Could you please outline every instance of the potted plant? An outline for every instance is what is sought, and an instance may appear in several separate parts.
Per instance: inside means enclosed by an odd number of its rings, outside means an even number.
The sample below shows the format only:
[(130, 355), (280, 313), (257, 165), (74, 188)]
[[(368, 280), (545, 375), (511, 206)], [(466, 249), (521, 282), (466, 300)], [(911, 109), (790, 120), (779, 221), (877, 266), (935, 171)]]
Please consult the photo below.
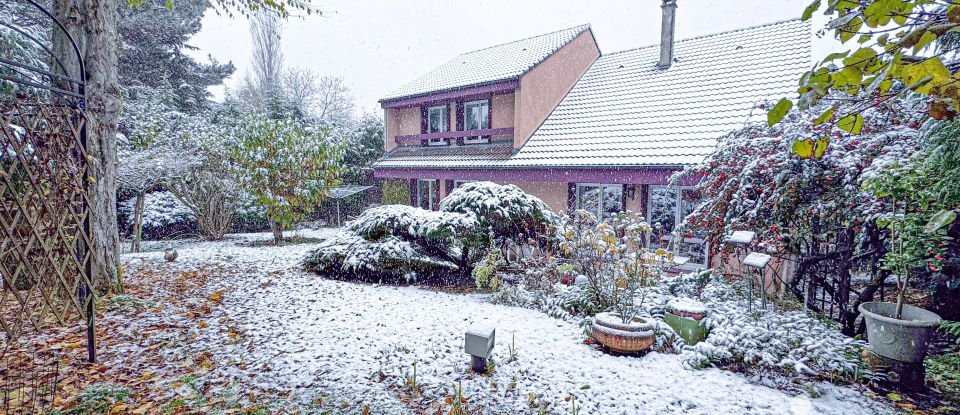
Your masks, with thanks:
[(866, 181), (864, 187), (879, 197), (889, 197), (890, 212), (877, 218), (877, 225), (889, 230), (890, 248), (884, 257), (882, 267), (897, 276), (897, 303), (881, 302), (864, 302), (857, 308), (864, 317), (869, 345), (872, 351), (880, 356), (902, 362), (922, 362), (926, 354), (928, 343), (942, 319), (931, 311), (905, 304), (912, 272), (927, 267), (931, 272), (936, 270), (935, 259), (937, 255), (930, 255), (939, 249), (939, 242), (943, 240), (942, 228), (954, 218), (941, 212), (930, 218), (930, 201), (936, 199), (924, 184), (927, 176), (911, 159), (903, 166), (894, 166), (887, 173)]
[(589, 329), (590, 336), (593, 340), (613, 351), (620, 353), (636, 353), (644, 351), (650, 348), (655, 340), (652, 323), (642, 318), (634, 316), (625, 321), (621, 315), (608, 312), (595, 314)]
[(592, 320), (588, 320), (587, 333), (595, 341), (612, 351), (623, 353), (636, 353), (649, 349), (654, 343), (653, 323), (639, 316), (646, 292), (643, 288), (651, 284), (655, 270), (644, 257), (646, 236), (650, 230), (649, 224), (634, 218), (627, 212), (598, 223), (594, 218), (587, 218), (584, 224), (594, 225), (580, 230), (565, 248), (572, 253), (577, 268), (585, 277), (587, 291), (591, 293), (599, 307), (609, 311), (596, 314)]
[(704, 323), (704, 319), (707, 314), (707, 308), (700, 302), (692, 299), (680, 297), (670, 300), (667, 304), (664, 315), (664, 321), (674, 329), (678, 334), (687, 344), (692, 345), (702, 341), (708, 335), (708, 330)]

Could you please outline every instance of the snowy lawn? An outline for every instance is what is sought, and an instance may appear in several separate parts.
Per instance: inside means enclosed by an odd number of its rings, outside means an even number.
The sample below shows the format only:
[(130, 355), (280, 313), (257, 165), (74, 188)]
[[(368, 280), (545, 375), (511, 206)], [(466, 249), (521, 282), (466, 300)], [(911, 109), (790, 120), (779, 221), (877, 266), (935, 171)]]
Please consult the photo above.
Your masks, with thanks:
[[(109, 409), (102, 413), (176, 413), (442, 414), (448, 414), (452, 385), (459, 383), (473, 414), (570, 414), (575, 404), (581, 414), (892, 414), (891, 406), (862, 388), (821, 383), (785, 385), (789, 391), (763, 385), (742, 375), (717, 369), (690, 370), (683, 367), (680, 355), (651, 353), (641, 358), (607, 355), (584, 343), (585, 335), (576, 323), (559, 320), (529, 309), (491, 304), (487, 296), (458, 294), (418, 288), (356, 284), (324, 279), (300, 269), (299, 262), (316, 243), (271, 247), (253, 243), (271, 238), (268, 234), (233, 235), (223, 242), (182, 241), (171, 243), (180, 253), (174, 264), (163, 261), (164, 242), (145, 242), (146, 253), (123, 255), (127, 293), (101, 299), (98, 305), (99, 363), (86, 364), (81, 325), (25, 335), (6, 353), (33, 357), (38, 349), (53, 352), (62, 366), (56, 406), (69, 415), (92, 405)], [(493, 374), (481, 376), (469, 373), (469, 357), (462, 352), (464, 331), (473, 324), (497, 327)], [(88, 391), (119, 387), (129, 392), (122, 401)], [(300, 232), (298, 236), (323, 239), (330, 230)], [(411, 385), (416, 364), (416, 391)], [(514, 342), (516, 360), (509, 352)], [(766, 379), (764, 385), (779, 385)]]
[[(451, 384), (461, 382), (470, 407), (483, 413), (537, 413), (536, 405), (546, 406), (550, 413), (569, 413), (573, 403), (566, 398), (574, 394), (582, 413), (601, 414), (642, 413), (869, 414), (889, 412), (888, 407), (851, 388), (818, 383), (807, 388), (813, 393), (795, 395), (752, 383), (743, 376), (718, 369), (690, 370), (683, 368), (678, 355), (650, 353), (643, 358), (610, 356), (585, 345), (581, 327), (532, 310), (491, 304), (481, 295), (450, 294), (412, 287), (362, 285), (322, 279), (299, 269), (298, 262), (314, 244), (256, 248), (238, 245), (238, 240), (266, 239), (267, 235), (244, 235), (225, 242), (182, 244), (177, 262), (165, 263), (161, 251), (125, 255), (128, 271), (151, 270), (150, 276), (208, 269), (205, 289), (218, 304), (199, 326), (190, 329), (193, 341), (174, 345), (167, 353), (175, 359), (209, 352), (215, 362), (204, 375), (214, 384), (240, 391), (256, 391), (281, 400), (270, 403), (272, 408), (306, 407), (327, 400), (349, 411), (369, 406), (371, 413), (432, 413), (444, 406), (443, 398), (451, 394)], [(496, 326), (495, 368), (491, 376), (471, 375), (462, 346), (464, 331), (473, 324)], [(419, 393), (414, 394), (407, 382), (416, 363)], [(518, 359), (510, 361), (509, 347), (514, 336)], [(323, 230), (303, 235), (324, 237)]]

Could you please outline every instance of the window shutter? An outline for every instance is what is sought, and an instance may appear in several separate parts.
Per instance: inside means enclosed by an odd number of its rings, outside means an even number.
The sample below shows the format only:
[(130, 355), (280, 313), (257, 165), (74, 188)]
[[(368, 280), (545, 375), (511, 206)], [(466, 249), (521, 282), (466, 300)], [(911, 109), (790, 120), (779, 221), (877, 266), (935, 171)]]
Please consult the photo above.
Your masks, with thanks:
[(410, 206), (417, 206), (417, 194), (418, 190), (417, 185), (417, 179), (409, 179), (409, 186)]
[(445, 180), (444, 183), (444, 188), (445, 196), (449, 195), (454, 189), (454, 181), (452, 180)]
[(626, 207), (626, 201), (627, 185), (623, 183), (621, 190), (621, 212), (626, 212), (627, 208)]
[(421, 132), (421, 134), (427, 133), (428, 129), (428, 109), (425, 105), (420, 107)]
[(431, 182), (435, 185), (432, 186), (433, 199), (432, 210), (439, 210), (439, 201), (440, 199), (439, 194), (439, 190), (440, 180), (434, 180)]
[(492, 119), (493, 109), (493, 98), (491, 95), (491, 97), (487, 99), (488, 108), (488, 121), (487, 128), (492, 129), (493, 127)]
[(576, 183), (568, 183), (567, 206), (569, 212), (575, 210), (576, 204)]
[(461, 99), (456, 102), (456, 131), (464, 131), (464, 103)]
[(642, 216), (644, 216), (645, 220), (649, 221), (651, 219), (648, 217), (649, 211), (648, 213), (649, 207), (648, 205), (649, 201), (649, 185), (643, 184), (644, 185), (639, 185), (637, 190), (640, 194), (640, 200), (642, 212)]

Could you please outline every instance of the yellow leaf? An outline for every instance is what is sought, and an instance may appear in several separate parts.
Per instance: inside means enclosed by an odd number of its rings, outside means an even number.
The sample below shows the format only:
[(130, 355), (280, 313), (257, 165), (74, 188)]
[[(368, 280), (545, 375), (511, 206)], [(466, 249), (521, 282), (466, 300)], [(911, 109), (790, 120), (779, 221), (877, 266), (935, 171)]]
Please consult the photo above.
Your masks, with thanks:
[(902, 395), (897, 393), (889, 393), (887, 396), (891, 401), (898, 402), (902, 401), (903, 399)]
[(943, 84), (951, 80), (951, 73), (945, 66), (939, 57), (933, 57), (916, 64), (902, 65), (900, 72), (900, 76), (904, 83), (911, 89), (921, 94), (928, 95), (932, 88)]
[(222, 300), (224, 296), (224, 292), (225, 291), (221, 290), (210, 294), (209, 299), (214, 302), (219, 304)]
[(795, 141), (792, 146), (792, 150), (794, 154), (803, 159), (808, 159), (812, 157), (814, 152), (814, 144), (813, 140), (807, 139)]
[(69, 349), (82, 347), (80, 346), (84, 345), (82, 340), (77, 340), (77, 341), (65, 343), (62, 344), (62, 347)]
[(925, 31), (916, 44), (913, 49), (914, 53), (917, 53), (932, 42), (937, 39), (937, 35), (930, 31)]
[(209, 324), (204, 321), (198, 321), (197, 325), (201, 328), (208, 328), (209, 326)]
[(850, 114), (840, 119), (837, 123), (837, 127), (851, 134), (858, 135), (861, 133), (864, 125), (864, 117), (860, 114)]
[(822, 137), (817, 140), (813, 156), (815, 159), (820, 160), (824, 156), (827, 149), (830, 143), (829, 137)]

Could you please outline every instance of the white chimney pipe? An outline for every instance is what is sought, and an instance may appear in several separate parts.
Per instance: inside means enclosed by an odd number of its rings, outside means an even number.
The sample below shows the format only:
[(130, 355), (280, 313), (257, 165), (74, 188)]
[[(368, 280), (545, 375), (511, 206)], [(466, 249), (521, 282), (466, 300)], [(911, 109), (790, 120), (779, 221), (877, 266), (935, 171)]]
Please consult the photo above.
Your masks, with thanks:
[(663, 0), (661, 7), (663, 11), (662, 16), (661, 41), (660, 46), (660, 59), (657, 66), (661, 69), (665, 69), (671, 66), (673, 59), (674, 35), (676, 7), (676, 0)]

